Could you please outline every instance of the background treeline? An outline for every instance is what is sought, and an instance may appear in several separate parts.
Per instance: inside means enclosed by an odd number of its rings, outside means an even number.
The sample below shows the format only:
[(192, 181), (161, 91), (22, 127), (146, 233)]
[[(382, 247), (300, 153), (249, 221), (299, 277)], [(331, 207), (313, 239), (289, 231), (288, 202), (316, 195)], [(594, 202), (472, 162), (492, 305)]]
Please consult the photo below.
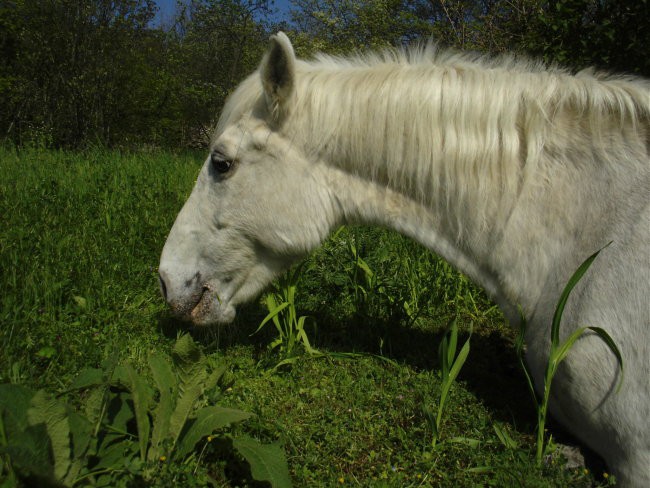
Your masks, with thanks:
[(226, 96), (243, 77), (255, 69), (271, 32), (281, 29), (289, 32), (299, 56), (308, 56), (317, 50), (338, 53), (403, 44), (432, 38), (445, 45), (494, 53), (506, 51), (525, 53), (579, 69), (587, 66), (649, 76), (650, 6), (648, 0), (508, 0), (293, 0), (290, 22), (275, 22), (273, 2), (261, 0), (180, 0), (174, 17), (162, 23), (154, 22), (158, 5), (152, 0), (0, 0), (0, 140), (9, 140), (15, 144), (54, 147), (76, 147), (94, 145), (135, 148), (151, 147), (204, 147)]

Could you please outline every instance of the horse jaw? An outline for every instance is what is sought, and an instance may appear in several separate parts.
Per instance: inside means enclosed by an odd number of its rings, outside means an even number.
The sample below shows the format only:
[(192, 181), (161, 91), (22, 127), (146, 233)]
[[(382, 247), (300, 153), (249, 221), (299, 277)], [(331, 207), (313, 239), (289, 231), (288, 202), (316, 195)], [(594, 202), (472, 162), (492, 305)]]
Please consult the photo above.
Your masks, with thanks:
[(251, 300), (261, 293), (265, 287), (294, 263), (319, 246), (337, 224), (332, 197), (323, 174), (325, 165), (308, 161), (286, 138), (259, 121), (248, 118), (223, 130), (213, 145), (213, 150), (237, 159), (236, 167), (231, 174), (223, 177), (215, 173), (210, 158), (206, 160), (192, 192), (173, 225), (162, 252), (159, 270), (162, 294), (176, 316), (197, 326), (232, 322), (237, 305)]

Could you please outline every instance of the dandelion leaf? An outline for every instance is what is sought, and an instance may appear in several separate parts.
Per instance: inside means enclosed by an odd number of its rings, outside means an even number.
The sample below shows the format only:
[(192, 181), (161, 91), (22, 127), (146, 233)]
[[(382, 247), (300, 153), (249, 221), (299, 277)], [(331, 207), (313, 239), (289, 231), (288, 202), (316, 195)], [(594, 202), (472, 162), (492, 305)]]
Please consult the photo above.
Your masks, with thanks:
[(33, 426), (41, 424), (45, 425), (47, 435), (51, 444), (51, 448), (54, 464), (54, 477), (59, 480), (64, 479), (71, 465), (70, 430), (67, 412), (64, 404), (53, 398), (44, 391), (40, 390), (35, 394), (30, 403), (30, 407), (27, 412), (28, 423)]
[(258, 481), (266, 481), (270, 483), (273, 488), (283, 488), (292, 486), (285, 454), (281, 447), (277, 444), (264, 445), (249, 437), (233, 438), (233, 445), (249, 464), (251, 468), (251, 473), (254, 479)]
[(244, 411), (216, 406), (208, 406), (197, 411), (195, 416), (189, 419), (183, 432), (179, 439), (175, 455), (180, 459), (190, 453), (200, 439), (214, 432), (219, 429), (227, 426), (250, 418), (254, 414)]
[(14, 434), (18, 435), (26, 429), (28, 425), (26, 413), (29, 407), (31, 400), (35, 393), (22, 385), (2, 384), (0, 387), (0, 414), (4, 423), (5, 434), (9, 441), (10, 441)]
[(83, 389), (91, 387), (100, 385), (104, 383), (104, 373), (101, 369), (93, 368), (87, 368), (82, 370), (73, 381), (70, 387), (72, 389)]
[(144, 377), (138, 374), (130, 364), (123, 364), (116, 368), (115, 373), (125, 385), (131, 393), (137, 425), (141, 459), (145, 461), (151, 427), (148, 413), (153, 400), (153, 393), (151, 388), (147, 383)]
[(53, 480), (55, 476), (54, 471), (54, 466), (50, 455), (51, 449), (50, 441), (45, 424), (41, 423), (40, 424), (25, 427), (19, 434), (15, 435), (8, 439), (8, 445), (4, 446), (0, 446), (0, 454), (7, 453), (10, 457), (13, 468), (25, 475), (32, 475), (42, 479)]
[(174, 447), (197, 401), (204, 391), (207, 374), (205, 357), (200, 349), (193, 341), (189, 335), (185, 335), (178, 339), (173, 349), (172, 357), (177, 370), (179, 395), (174, 409), (169, 420), (169, 436), (172, 441), (172, 447)]
[(204, 359), (204, 356), (201, 350), (194, 342), (189, 334), (185, 334), (178, 339), (175, 344), (172, 351), (172, 356), (174, 364), (179, 371), (182, 377), (187, 377), (192, 376), (201, 365)]
[(154, 353), (149, 358), (149, 364), (156, 387), (159, 392), (159, 396), (157, 404), (153, 412), (153, 425), (151, 441), (151, 446), (148, 456), (149, 460), (154, 460), (162, 455), (161, 449), (163, 442), (169, 435), (170, 419), (174, 409), (178, 388), (177, 379), (167, 358), (160, 354)]

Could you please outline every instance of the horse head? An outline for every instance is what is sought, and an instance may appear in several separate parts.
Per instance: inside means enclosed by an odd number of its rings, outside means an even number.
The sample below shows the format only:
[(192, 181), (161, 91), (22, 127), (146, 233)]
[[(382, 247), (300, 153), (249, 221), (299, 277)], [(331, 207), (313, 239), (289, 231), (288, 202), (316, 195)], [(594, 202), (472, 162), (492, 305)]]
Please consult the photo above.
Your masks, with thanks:
[(280, 33), (271, 38), (270, 46), (257, 72), (250, 76), (233, 94), (225, 107), (211, 145), (209, 154), (198, 176), (195, 186), (173, 225), (162, 252), (159, 269), (162, 294), (176, 315), (197, 325), (231, 322), (235, 316), (235, 306), (254, 297), (277, 276), (321, 243), (335, 224), (333, 200), (318, 165), (311, 162), (282, 130), (291, 111), (295, 94), (295, 58), (292, 46), (286, 35)]

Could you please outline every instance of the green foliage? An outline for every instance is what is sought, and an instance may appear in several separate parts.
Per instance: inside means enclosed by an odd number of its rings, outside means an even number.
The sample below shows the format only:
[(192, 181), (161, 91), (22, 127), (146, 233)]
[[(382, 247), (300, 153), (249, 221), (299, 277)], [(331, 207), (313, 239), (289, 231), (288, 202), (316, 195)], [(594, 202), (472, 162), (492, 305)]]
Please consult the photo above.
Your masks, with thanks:
[[(109, 364), (103, 369), (84, 369), (72, 385), (72, 390), (84, 390), (81, 413), (42, 390), (34, 392), (18, 385), (0, 385), (0, 415), (2, 430), (0, 453), (4, 455), (11, 474), (17, 472), (22, 478), (36, 478), (46, 486), (64, 485), (124, 486), (128, 480), (155, 483), (162, 463), (173, 461), (184, 464), (192, 457), (197, 444), (208, 435), (210, 443), (216, 435), (224, 438), (224, 428), (251, 418), (252, 414), (240, 410), (212, 405), (199, 407), (206, 394), (220, 385), (226, 367), (218, 367), (209, 372), (209, 361), (188, 334), (179, 338), (173, 348), (171, 361), (158, 353), (151, 354), (148, 362), (156, 387), (152, 387), (149, 378), (137, 372), (131, 362), (123, 362), (114, 367)], [(263, 445), (250, 437), (234, 438), (232, 446), (249, 462), (254, 479), (270, 482), (272, 486), (281, 487), (291, 486), (283, 450), (277, 445)]]
[(0, 10), (0, 51), (7, 55), (0, 57), (0, 136), (20, 145), (35, 145), (41, 147), (77, 147), (97, 144), (126, 147), (139, 146), (205, 146), (219, 110), (227, 94), (258, 62), (268, 35), (254, 16), (268, 12), (267, 1), (222, 0), (185, 2), (170, 25), (153, 25), (157, 6), (153, 0), (85, 1), (62, 0), (54, 2), (4, 2)]
[(318, 351), (311, 346), (305, 327), (307, 316), (298, 316), (295, 300), (298, 279), (301, 272), (301, 265), (286, 272), (276, 283), (276, 290), (266, 295), (266, 303), (269, 313), (261, 322), (256, 332), (260, 331), (271, 320), (277, 332), (277, 336), (270, 344), (271, 349), (277, 349), (281, 356), (281, 361), (277, 364), (276, 368), (285, 364), (289, 364), (297, 359), (299, 353), (303, 351), (311, 355), (321, 355)]
[(519, 360), (523, 370), (537, 410), (537, 430), (536, 457), (537, 463), (541, 466), (545, 452), (545, 427), (552, 382), (559, 366), (566, 357), (578, 339), (587, 331), (591, 331), (606, 344), (615, 356), (620, 367), (621, 377), (619, 384), (619, 389), (623, 379), (623, 359), (620, 351), (611, 337), (603, 328), (588, 326), (577, 328), (564, 342), (560, 343), (559, 333), (563, 312), (571, 292), (603, 249), (601, 248), (585, 260), (573, 274), (565, 286), (558, 301), (551, 325), (551, 339), (549, 356), (545, 372), (543, 392), (541, 401), (537, 399), (531, 375), (523, 357), (524, 340), (526, 329), (526, 321), (524, 316), (521, 317), (521, 325), (517, 341), (517, 349)]
[(523, 37), (523, 42), (526, 49), (536, 55), (542, 56), (547, 60), (579, 68), (594, 66), (600, 69), (613, 70), (650, 76), (650, 62), (647, 56), (642, 53), (642, 46), (647, 46), (650, 23), (650, 3), (646, 0), (562, 0), (551, 2), (540, 2), (536, 14), (529, 20), (530, 27)]
[[(304, 262), (295, 291), (295, 310), (318, 320), (318, 329), (307, 326), (310, 344), (323, 354), (322, 361), (296, 359), (289, 368), (268, 371), (259, 368), (267, 354), (268, 332), (250, 336), (267, 312), (264, 303), (242, 308), (233, 327), (192, 331), (203, 343), (208, 378), (223, 362), (229, 365), (228, 377), (199, 398), (172, 450), (171, 418), (181, 400), (179, 368), (183, 363), (185, 386), (192, 388), (192, 354), (172, 352), (178, 331), (186, 326), (170, 318), (159, 290), (155, 269), (166, 234), (191, 189), (204, 155), (155, 151), (136, 153), (115, 150), (55, 151), (0, 146), (0, 270), (0, 383), (22, 384), (23, 398), (15, 394), (0, 417), (0, 442), (26, 435), (11, 453), (48, 461), (23, 463), (45, 473), (32, 475), (26, 483), (45, 487), (55, 472), (45, 425), (28, 427), (26, 414), (35, 389), (59, 393), (56, 398), (65, 402), (70, 432), (77, 440), (69, 444), (72, 471), (75, 458), (84, 461), (77, 485), (91, 485), (90, 472), (115, 486), (254, 486), (250, 464), (232, 443), (252, 437), (261, 441), (273, 459), (279, 441), (287, 453), (289, 474), (296, 486), (328, 487), (357, 482), (365, 486), (593, 486), (594, 475), (564, 468), (560, 458), (540, 469), (529, 454), (535, 450), (532, 409), (519, 400), (526, 381), (519, 374), (510, 331), (483, 292), (437, 257), (396, 233), (374, 228), (347, 228)], [(443, 437), (432, 451), (431, 430), (421, 405), (434, 405), (441, 392), (440, 369), (430, 347), (440, 341), (443, 324), (457, 314), (460, 326), (473, 320), (472, 353), (447, 396), (442, 424)], [(121, 365), (128, 363), (154, 394), (148, 412), (150, 431), (145, 462), (141, 462), (141, 442), (131, 382)], [(355, 305), (350, 239), (375, 278), (362, 316)], [(195, 442), (205, 432), (203, 426), (229, 417), (221, 408), (257, 414)], [(0, 454), (0, 483), (21, 484), (27, 473), (9, 461), (9, 453), (3, 448)], [(498, 425), (520, 448), (510, 449), (500, 439), (493, 425)], [(269, 461), (261, 461), (256, 477), (265, 478)], [(405, 310), (407, 300), (417, 312), (415, 321)], [(149, 392), (139, 392), (139, 398), (149, 402)], [(185, 417), (179, 408), (174, 426)], [(153, 458), (157, 452), (165, 456), (165, 462)]]
[(338, 54), (432, 40), (447, 45), (486, 52), (525, 52), (577, 68), (591, 66), (649, 76), (650, 64), (646, 55), (650, 17), (649, 0), (565, 0), (549, 2), (544, 0), (516, 0), (505, 2), (402, 0), (294, 0), (290, 22), (274, 23), (271, 16), (273, 3), (266, 0), (216, 0), (179, 2), (174, 16), (163, 23), (155, 21), (156, 4), (153, 0), (85, 1), (62, 0), (54, 2), (5, 1), (0, 7), (0, 137), (21, 145), (41, 147), (85, 147), (97, 144), (121, 147), (205, 147), (225, 99), (235, 86), (258, 65), (270, 34), (281, 28), (289, 32), (300, 57), (323, 51)]
[(471, 333), (457, 354), (458, 328), (457, 319), (453, 319), (448, 331), (444, 336), (439, 346), (439, 360), (441, 369), (440, 373), (441, 379), (441, 386), (438, 404), (437, 413), (434, 420), (432, 411), (426, 404), (424, 410), (433, 433), (431, 444), (435, 448), (440, 437), (442, 418), (450, 389), (457, 377), (469, 354)]

